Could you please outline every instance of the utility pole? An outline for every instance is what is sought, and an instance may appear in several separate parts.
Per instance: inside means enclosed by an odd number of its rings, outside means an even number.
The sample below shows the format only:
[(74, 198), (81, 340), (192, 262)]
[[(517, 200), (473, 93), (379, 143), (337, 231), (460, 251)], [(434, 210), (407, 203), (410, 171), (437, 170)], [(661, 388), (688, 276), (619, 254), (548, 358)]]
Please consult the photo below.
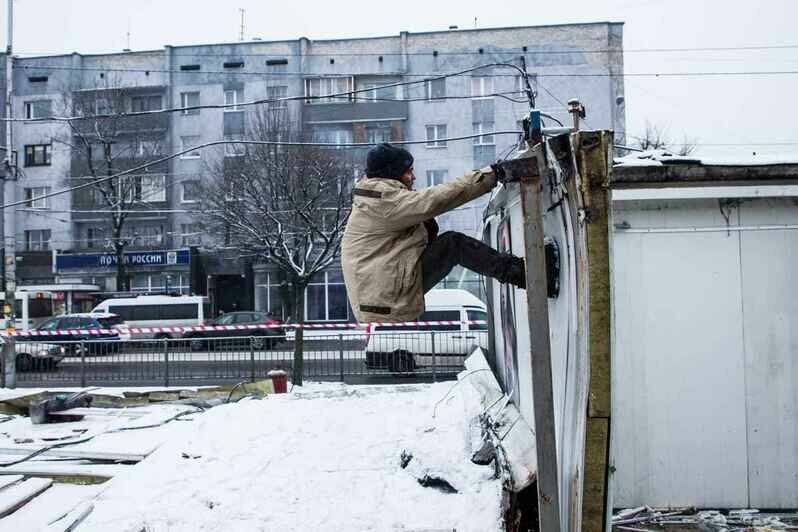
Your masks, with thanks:
[[(6, 125), (6, 148), (4, 166), (4, 180), (1, 188), (0, 203), (5, 204), (8, 198), (14, 201), (15, 179), (15, 171), (13, 157), (12, 130), (12, 106), (11, 101), (13, 93), (13, 0), (7, 0), (7, 35), (6, 62), (6, 96), (5, 107)], [(16, 264), (15, 249), (15, 211), (12, 207), (10, 211), (4, 209), (0, 218), (3, 222), (1, 231), (4, 241), (3, 251), (5, 290), (5, 297), (3, 307), (6, 328), (10, 331), (14, 328), (14, 309), (16, 285), (15, 280), (15, 268)], [(15, 348), (13, 342), (13, 337), (9, 335), (3, 345), (2, 351), (4, 366), (4, 382), (7, 387), (15, 387)], [(10, 190), (11, 194), (6, 194), (6, 189)]]
[(244, 41), (244, 36), (245, 30), (244, 21), (245, 9), (241, 8), (239, 8), (240, 13), (241, 17), (240, 30), (239, 39), (240, 41)]

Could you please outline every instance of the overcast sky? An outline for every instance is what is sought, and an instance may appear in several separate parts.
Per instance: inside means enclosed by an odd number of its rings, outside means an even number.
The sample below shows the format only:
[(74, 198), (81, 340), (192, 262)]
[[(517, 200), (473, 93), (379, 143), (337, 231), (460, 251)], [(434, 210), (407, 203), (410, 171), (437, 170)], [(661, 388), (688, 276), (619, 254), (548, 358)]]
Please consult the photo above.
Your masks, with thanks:
[[(268, 40), (291, 39), (303, 36), (313, 39), (360, 37), (447, 29), (450, 24), (468, 28), (492, 27), (597, 21), (624, 21), (625, 73), (798, 71), (798, 48), (764, 50), (651, 52), (639, 51), (654, 48), (733, 47), (798, 45), (793, 32), (798, 8), (797, 0), (760, 0), (756, 3), (731, 0), (598, 0), (542, 1), (407, 0), (391, 2), (356, 0), (322, 1), (236, 0), (15, 0), (14, 51), (23, 54), (119, 52), (128, 45), (126, 33), (130, 32), (130, 47), (135, 50), (162, 48), (166, 44), (174, 45), (238, 41), (240, 19), (239, 8), (245, 8), (245, 37)], [(685, 135), (697, 139), (701, 155), (719, 156), (781, 154), (798, 157), (798, 136), (794, 131), (798, 110), (792, 96), (798, 93), (798, 74), (686, 77), (626, 77), (627, 127), (630, 135), (642, 134), (646, 121), (665, 127), (677, 141)], [(6, 18), (3, 4), (1, 40), (6, 43)], [(794, 143), (786, 146), (755, 146), (761, 144)], [(714, 144), (744, 144), (740, 146), (710, 146)]]

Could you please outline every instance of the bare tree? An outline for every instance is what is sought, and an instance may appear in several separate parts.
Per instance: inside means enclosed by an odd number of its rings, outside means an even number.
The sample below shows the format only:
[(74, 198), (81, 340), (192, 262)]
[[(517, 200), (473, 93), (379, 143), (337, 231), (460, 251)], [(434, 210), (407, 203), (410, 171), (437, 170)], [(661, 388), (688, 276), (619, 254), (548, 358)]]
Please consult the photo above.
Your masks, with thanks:
[(640, 137), (633, 137), (635, 140), (635, 147), (645, 150), (665, 150), (681, 156), (687, 156), (695, 152), (697, 139), (690, 138), (685, 134), (681, 143), (676, 143), (671, 140), (666, 128), (664, 126), (653, 124), (647, 121), (644, 134)]
[(69, 186), (92, 182), (91, 186), (76, 191), (73, 197), (74, 220), (81, 221), (80, 210), (91, 211), (94, 216), (107, 214), (107, 223), (91, 231), (85, 243), (90, 246), (103, 246), (113, 250), (115, 258), (117, 291), (130, 291), (130, 281), (124, 259), (125, 250), (132, 245), (144, 246), (161, 244), (164, 235), (138, 235), (128, 227), (129, 218), (138, 210), (149, 210), (151, 201), (165, 201), (167, 163), (153, 165), (142, 172), (97, 182), (101, 178), (107, 178), (117, 173), (158, 159), (165, 150), (167, 117), (163, 115), (137, 116), (124, 116), (125, 112), (161, 109), (163, 96), (156, 90), (144, 88), (119, 88), (108, 82), (97, 89), (68, 92), (63, 93), (64, 110), (82, 119), (68, 122), (66, 132), (53, 140), (70, 148), (71, 158), (70, 174), (66, 179)]
[[(351, 205), (352, 166), (334, 150), (308, 146), (264, 145), (233, 144), (226, 147), (226, 156), (210, 164), (202, 185), (202, 222), (207, 233), (219, 235), (224, 241), (223, 247), (230, 254), (256, 259), (276, 267), (286, 277), (291, 318), (294, 323), (303, 324), (305, 312), (304, 304), (306, 288), (312, 277), (328, 268), (340, 254), (341, 241)], [(269, 141), (298, 141), (301, 136), (295, 120), (286, 112), (260, 107), (251, 118), (246, 135), (248, 140)], [(303, 330), (296, 329), (292, 382), (302, 384), (303, 360)]]

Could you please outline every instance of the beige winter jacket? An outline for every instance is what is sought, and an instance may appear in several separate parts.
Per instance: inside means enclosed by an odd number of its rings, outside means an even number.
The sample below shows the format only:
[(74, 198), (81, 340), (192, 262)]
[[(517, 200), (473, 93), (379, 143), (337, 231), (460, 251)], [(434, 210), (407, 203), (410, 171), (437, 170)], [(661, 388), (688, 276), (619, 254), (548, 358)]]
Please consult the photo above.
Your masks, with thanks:
[(425, 310), (420, 257), (427, 244), (427, 232), (422, 222), (456, 208), (489, 191), (495, 183), (494, 174), (481, 171), (475, 171), (443, 184), (416, 191), (409, 190), (399, 180), (380, 178), (363, 178), (357, 182), (354, 192), (352, 209), (342, 241), (342, 267), (348, 296), (358, 322), (391, 322), (416, 320)]

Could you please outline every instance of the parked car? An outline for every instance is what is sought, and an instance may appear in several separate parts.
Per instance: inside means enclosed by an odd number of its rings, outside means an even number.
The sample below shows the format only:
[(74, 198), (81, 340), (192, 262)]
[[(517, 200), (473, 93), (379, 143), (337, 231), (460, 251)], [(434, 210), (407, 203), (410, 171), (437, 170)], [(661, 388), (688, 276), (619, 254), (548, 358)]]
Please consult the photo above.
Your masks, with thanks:
[[(80, 354), (82, 346), (86, 350), (86, 354), (110, 354), (118, 352), (121, 342), (130, 340), (130, 334), (116, 329), (125, 325), (118, 315), (107, 313), (83, 313), (64, 315), (51, 318), (41, 323), (34, 330), (39, 331), (51, 331), (46, 337), (48, 342), (62, 342), (67, 354)], [(26, 342), (40, 342), (42, 336), (20, 336), (19, 340)], [(104, 329), (109, 331), (99, 334), (81, 332), (90, 329)], [(68, 330), (75, 330), (76, 334), (65, 332)], [(51, 334), (58, 331), (65, 331), (55, 334)]]
[(460, 321), (487, 321), (487, 307), (475, 296), (465, 290), (455, 289), (435, 289), (428, 292), (425, 297), (426, 311), (416, 320), (420, 322), (435, 321), (453, 321), (457, 324), (434, 325), (372, 326), (366, 345), (366, 364), (368, 369), (388, 369), (392, 372), (411, 372), (422, 367), (432, 367), (434, 358), (436, 368), (445, 368), (455, 371), (461, 369), (465, 358), (475, 346), (487, 349), (488, 343), (487, 324), (464, 324)]
[[(282, 326), (274, 328), (251, 328), (243, 329), (233, 328), (225, 330), (193, 331), (184, 334), (184, 338), (191, 340), (191, 349), (196, 351), (208, 348), (209, 338), (232, 338), (253, 337), (253, 348), (258, 349), (271, 349), (280, 341), (285, 338)], [(266, 325), (278, 325), (282, 323), (272, 318), (266, 313), (253, 311), (237, 311), (226, 313), (215, 319), (207, 321), (202, 325), (211, 326)]]
[[(14, 343), (16, 354), (16, 371), (28, 371), (36, 369), (53, 369), (64, 357), (65, 351), (64, 347), (49, 343), (20, 342), (21, 336)], [(0, 348), (8, 340), (4, 337), (0, 336)]]

